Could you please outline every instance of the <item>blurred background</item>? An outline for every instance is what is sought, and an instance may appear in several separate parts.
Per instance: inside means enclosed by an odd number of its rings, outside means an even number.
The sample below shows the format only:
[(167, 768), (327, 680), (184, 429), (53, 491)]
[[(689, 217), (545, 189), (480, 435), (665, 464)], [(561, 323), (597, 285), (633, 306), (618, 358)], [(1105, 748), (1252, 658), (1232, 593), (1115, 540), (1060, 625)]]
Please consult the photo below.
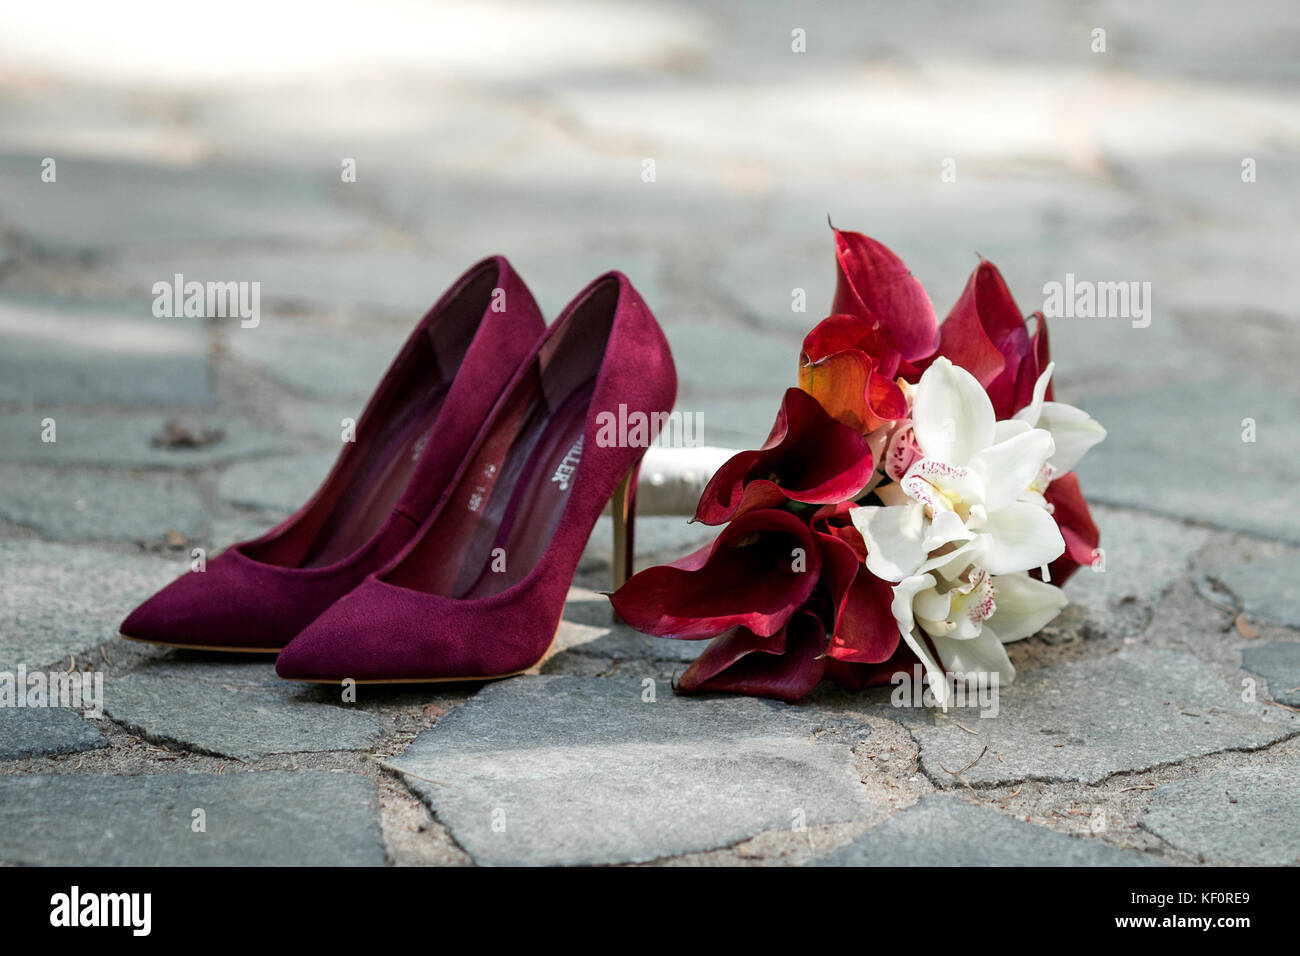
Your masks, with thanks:
[[(509, 255), (551, 317), (594, 274), (619, 267), (638, 285), (668, 332), (682, 379), (678, 409), (702, 413), (706, 443), (741, 448), (761, 441), (794, 374), (801, 337), (829, 308), (835, 271), (828, 219), (886, 242), (914, 269), (943, 317), (982, 254), (1000, 266), (1025, 313), (1043, 307), (1043, 284), (1065, 279), (1151, 282), (1154, 312), (1147, 329), (1123, 319), (1060, 319), (1051, 328), (1061, 398), (1086, 406), (1112, 433), (1083, 470), (1090, 497), (1300, 542), (1296, 376), (1300, 5), (1278, 2), (775, 3), (567, 2), (229, 2), (219, 5), (76, 2), (0, 8), (0, 528), (8, 536), (162, 549), (235, 540), (302, 502), (337, 452), (340, 417), (355, 415), (410, 326), (465, 266), (491, 252)], [(188, 280), (261, 282), (261, 323), (153, 317), (151, 287), (179, 272)], [(58, 443), (40, 442), (40, 420), (58, 420)], [(1258, 442), (1242, 442), (1244, 419), (1258, 423)], [(792, 312), (794, 289), (806, 290), (807, 312)], [(1234, 493), (1207, 498), (1226, 477)]]

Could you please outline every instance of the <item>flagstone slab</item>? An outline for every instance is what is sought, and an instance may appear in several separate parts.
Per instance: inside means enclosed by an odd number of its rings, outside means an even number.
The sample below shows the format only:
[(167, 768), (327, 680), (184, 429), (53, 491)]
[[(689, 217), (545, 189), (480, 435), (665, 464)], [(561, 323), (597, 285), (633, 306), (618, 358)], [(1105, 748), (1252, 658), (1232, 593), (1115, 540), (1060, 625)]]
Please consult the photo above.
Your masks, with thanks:
[(0, 707), (0, 760), (34, 756), (70, 753), (107, 746), (107, 740), (91, 722), (66, 707)]
[(788, 706), (752, 698), (685, 698), (659, 682), (653, 702), (642, 699), (647, 685), (637, 680), (559, 676), (523, 677), (490, 685), (417, 738), (393, 764), (460, 844), (481, 865), (591, 864), (646, 861), (729, 845), (764, 831), (860, 819), (872, 812), (852, 759), (852, 747), (869, 736), (868, 725), (814, 708)]
[(157, 474), (107, 475), (81, 471), (57, 470), (15, 465), (0, 465), (0, 487), (5, 488), (0, 500), (0, 517), (40, 532), (43, 537), (63, 541), (112, 540), (164, 543), (174, 531), (187, 540), (198, 538), (203, 530), (205, 510), (198, 492), (182, 476)]
[(1000, 689), (996, 717), (980, 718), (976, 708), (952, 708), (948, 713), (909, 707), (887, 707), (889, 715), (903, 722), (920, 745), (920, 763), (927, 776), (941, 787), (1009, 784), (1029, 780), (1096, 783), (1115, 773), (1144, 770), (1219, 751), (1249, 751), (1300, 734), (1298, 716), (1263, 704), (1242, 702), (1241, 692), (1196, 658), (1179, 652), (1160, 650), (1133, 650), (1022, 671), (1012, 685)]
[(1300, 574), (1300, 555), (1281, 558), (1209, 568), (1197, 580), (1198, 591), (1209, 600), (1222, 604), (1227, 600), (1235, 600), (1233, 609), (1243, 611), (1253, 619), (1300, 629), (1300, 592), (1294, 585), (1295, 575)]
[[(219, 774), (165, 774), (128, 777), (112, 775), (0, 776), (0, 862), (24, 865), (96, 866), (290, 866), (385, 865), (386, 859), (378, 818), (379, 802), (374, 781), (358, 774), (310, 771)], [(204, 832), (194, 832), (200, 818)]]
[(1300, 792), (1295, 785), (1300, 778), (1300, 760), (1293, 756), (1286, 760), (1263, 762), (1162, 785), (1154, 791), (1152, 802), (1140, 824), (1176, 847), (1204, 858), (1207, 863), (1232, 863), (1279, 866), (1300, 864)]
[(112, 681), (105, 686), (104, 710), (110, 717), (149, 740), (204, 753), (226, 756), (246, 761), (277, 753), (304, 753), (369, 749), (381, 736), (381, 726), (375, 716), (337, 704), (323, 703), (294, 696), (300, 688), (292, 685), (273, 689), (246, 689), (200, 680), (132, 673)]
[(1261, 645), (1248, 647), (1242, 650), (1242, 668), (1266, 678), (1270, 699), (1287, 706), (1300, 707), (1300, 642), (1289, 642), (1279, 641)]
[[(57, 466), (82, 465), (131, 468), (164, 466), (175, 468), (197, 468), (284, 450), (285, 439), (225, 414), (139, 414), (108, 415), (81, 408), (36, 409), (0, 416), (0, 461)], [(169, 421), (196, 439), (194, 445), (166, 441)], [(56, 441), (42, 441), (43, 419), (54, 419)]]
[[(1078, 467), (1081, 486), (1089, 498), (1300, 544), (1300, 463), (1293, 451), (1300, 446), (1300, 397), (1261, 381), (1235, 376), (1210, 380), (1201, 378), (1114, 394), (1092, 396), (1077, 402), (1109, 429), (1106, 441), (1092, 450)], [(1205, 467), (1207, 460), (1216, 463), (1212, 477)], [(1231, 487), (1232, 494), (1220, 493), (1223, 487)]]
[(29, 671), (61, 662), (66, 670), (68, 655), (77, 655), (116, 637), (121, 620), (139, 603), (185, 570), (187, 566), (176, 560), (150, 555), (123, 553), (98, 547), (55, 544), (29, 540), (0, 540), (0, 669), (10, 670), (24, 664)]
[(926, 866), (961, 867), (996, 866), (1046, 866), (1063, 867), (1160, 865), (1160, 861), (1139, 852), (1118, 849), (1100, 840), (1063, 834), (1044, 827), (1017, 820), (993, 809), (950, 796), (928, 795), (912, 806), (895, 813), (847, 845), (815, 861), (816, 866), (878, 866), (901, 867)]

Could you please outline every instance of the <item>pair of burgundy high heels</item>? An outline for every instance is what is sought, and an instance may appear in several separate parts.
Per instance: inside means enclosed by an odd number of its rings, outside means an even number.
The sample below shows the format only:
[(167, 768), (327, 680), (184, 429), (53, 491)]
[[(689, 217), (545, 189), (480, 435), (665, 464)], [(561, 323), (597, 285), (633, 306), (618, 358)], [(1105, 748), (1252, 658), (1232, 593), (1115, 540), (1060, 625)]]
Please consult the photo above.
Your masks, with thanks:
[(581, 552), (601, 511), (613, 499), (616, 587), (630, 574), (635, 475), (645, 448), (609, 441), (604, 415), (640, 412), (650, 422), (661, 421), (675, 402), (676, 376), (668, 344), (650, 311), (624, 275), (613, 271), (591, 282), (548, 329), (526, 284), (502, 257), (491, 257), (469, 269), (421, 320), (384, 376), (321, 488), (297, 513), (258, 539), (235, 544), (207, 563), (206, 570), (186, 573), (133, 611), (120, 627), (124, 638), (203, 650), (279, 653), (275, 669), (283, 678), (314, 681), (413, 682), (495, 678), (521, 672), (541, 662), (552, 644)]

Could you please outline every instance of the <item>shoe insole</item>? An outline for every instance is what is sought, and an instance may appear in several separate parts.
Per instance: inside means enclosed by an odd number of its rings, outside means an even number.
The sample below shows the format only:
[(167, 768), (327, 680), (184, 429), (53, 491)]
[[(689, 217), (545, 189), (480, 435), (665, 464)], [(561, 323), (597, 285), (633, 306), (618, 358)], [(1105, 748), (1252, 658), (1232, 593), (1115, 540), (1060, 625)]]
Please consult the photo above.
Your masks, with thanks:
[(300, 564), (304, 568), (327, 566), (347, 557), (367, 542), (386, 520), (402, 493), (423, 454), (438, 454), (438, 449), (426, 447), (430, 433), (442, 408), (447, 392), (445, 388), (430, 393), (386, 425), (371, 449), (356, 449), (356, 463), (344, 479), (346, 483)]
[(500, 415), (494, 433), (485, 439), (433, 527), (427, 529), (420, 544), (388, 578), (395, 584), (462, 599), (480, 598), (495, 594), (522, 580), (539, 562), (560, 523), (581, 453), (586, 419), (595, 383), (592, 378), (575, 389), (552, 410), (536, 391)]

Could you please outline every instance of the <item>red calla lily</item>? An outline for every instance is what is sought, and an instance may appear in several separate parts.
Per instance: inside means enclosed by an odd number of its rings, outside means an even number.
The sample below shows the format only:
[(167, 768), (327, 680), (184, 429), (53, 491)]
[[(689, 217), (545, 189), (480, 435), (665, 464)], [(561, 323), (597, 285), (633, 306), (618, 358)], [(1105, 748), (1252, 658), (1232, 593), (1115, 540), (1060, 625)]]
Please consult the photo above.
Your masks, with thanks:
[(1099, 543), (1099, 533), (1080, 489), (1077, 474), (1070, 472), (1051, 482), (1044, 495), (1049, 504), (1066, 545), (1066, 551), (1049, 566), (1051, 584), (1062, 586), (1081, 565), (1091, 565), (1096, 557), (1096, 550)]
[(825, 653), (826, 637), (823, 625), (816, 615), (802, 611), (795, 614), (781, 630), (769, 637), (761, 637), (742, 627), (733, 628), (714, 639), (679, 679), (676, 689), (679, 693), (720, 692), (737, 693), (770, 698), (792, 703), (802, 698), (820, 682), (827, 664)]
[(898, 674), (914, 676), (916, 667), (923, 666), (919, 658), (906, 643), (900, 640), (899, 646), (888, 660), (874, 664), (862, 664), (848, 662), (828, 657), (824, 675), (847, 689), (855, 691), (891, 683), (894, 676)]
[(936, 314), (924, 287), (900, 258), (884, 245), (860, 233), (834, 230), (837, 265), (837, 284), (832, 312), (858, 317), (867, 327), (872, 347), (867, 350), (880, 364), (880, 373), (889, 379), (897, 373), (900, 359), (913, 362), (929, 357), (939, 344), (939, 332)]
[(1023, 364), (1032, 351), (1025, 321), (999, 270), (988, 260), (981, 259), (959, 298), (940, 328), (939, 353), (970, 372), (987, 391), (998, 419), (1010, 417), (1017, 409), (1013, 407)]
[(898, 385), (889, 377), (893, 373), (881, 374), (881, 360), (871, 353), (873, 349), (882, 349), (894, 359), (893, 366), (897, 367), (898, 352), (863, 320), (852, 315), (835, 314), (822, 321), (805, 338), (800, 355), (799, 386), (814, 397), (832, 417), (862, 435), (907, 414), (906, 399)]
[[(1050, 349), (1046, 319), (1041, 312), (1034, 312), (1031, 317), (1035, 319), (1035, 330), (1030, 336), (1030, 346), (1029, 351), (1022, 361), (1015, 385), (1014, 398), (1011, 404), (1012, 414), (1029, 405), (1032, 401), (1034, 388), (1038, 378), (1050, 363)], [(1054, 385), (1049, 381), (1045, 394), (1045, 401), (1054, 401)]]
[(809, 526), (797, 516), (787, 511), (765, 509), (747, 512), (733, 520), (711, 544), (671, 564), (649, 568), (633, 576), (610, 597), (615, 610), (625, 622), (644, 633), (676, 639), (709, 639), (740, 625), (762, 637), (774, 635), (810, 597), (821, 574), (821, 554)]
[(854, 498), (871, 479), (875, 463), (865, 437), (830, 417), (815, 398), (798, 388), (787, 389), (778, 416), (765, 443), (759, 450), (741, 452), (729, 459), (709, 481), (698, 504), (695, 520), (712, 525), (722, 524), (749, 511), (782, 506), (789, 501), (813, 504), (829, 504)]
[(830, 594), (834, 623), (828, 654), (835, 659), (858, 663), (877, 663), (888, 659), (897, 649), (901, 636), (891, 609), (892, 585), (876, 577), (864, 566), (865, 545), (848, 517), (846, 508), (826, 508), (814, 516), (813, 526), (822, 550), (823, 579)]

